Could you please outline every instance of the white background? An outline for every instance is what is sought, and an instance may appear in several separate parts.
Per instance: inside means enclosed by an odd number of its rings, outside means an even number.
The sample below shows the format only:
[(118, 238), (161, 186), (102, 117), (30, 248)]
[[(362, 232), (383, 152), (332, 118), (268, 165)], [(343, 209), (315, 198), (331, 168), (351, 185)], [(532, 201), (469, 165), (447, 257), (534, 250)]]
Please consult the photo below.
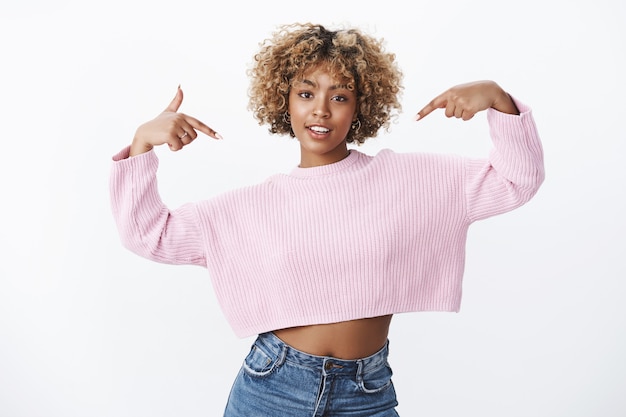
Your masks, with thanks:
[(391, 361), (402, 416), (615, 417), (626, 416), (626, 329), (625, 158), (624, 108), (626, 63), (626, 9), (622, 1), (477, 1), (383, 2), (323, 0), (308, 2), (113, 1), (87, 2), (4, 2), (0, 8), (1, 95), (0, 104), (0, 258), (0, 417), (63, 417), (220, 416), (231, 384), (252, 339), (237, 340), (220, 313), (206, 271), (197, 267), (174, 267), (145, 261), (122, 248), (109, 210), (108, 177), (112, 155), (129, 143), (137, 126), (162, 111), (180, 83), (187, 94), (181, 110), (201, 119), (225, 136), (221, 142), (203, 138), (177, 154), (157, 148), (161, 160), (160, 181), (163, 197), (172, 207), (262, 179), (278, 171), (287, 171), (298, 163), (297, 143), (286, 137), (271, 137), (246, 109), (248, 81), (245, 72), (259, 43), (280, 23), (305, 22), (354, 25), (384, 39), (405, 73), (404, 112), (392, 129), (361, 148), (368, 154), (387, 146), (399, 151), (438, 151), (483, 156), (490, 147), (484, 114), (469, 122), (447, 119), (440, 111), (417, 123), (411, 118), (430, 99), (455, 83), (492, 78), (532, 108), (544, 142), (547, 178), (535, 199), (518, 210), (475, 224), (470, 231), (462, 313), (431, 313), (396, 315), (391, 332)]

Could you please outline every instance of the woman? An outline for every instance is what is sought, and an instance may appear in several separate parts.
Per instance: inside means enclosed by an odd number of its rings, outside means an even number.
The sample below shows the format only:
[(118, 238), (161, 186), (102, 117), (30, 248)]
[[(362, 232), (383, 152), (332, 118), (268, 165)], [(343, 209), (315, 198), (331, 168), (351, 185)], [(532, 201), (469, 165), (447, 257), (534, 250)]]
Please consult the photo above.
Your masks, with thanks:
[(224, 416), (396, 416), (396, 397), (387, 360), (389, 327), (393, 313), (423, 311), (459, 311), (467, 229), (472, 222), (511, 210), (530, 200), (543, 181), (543, 154), (530, 109), (509, 96), (498, 84), (489, 80), (465, 84), (447, 90), (418, 112), (417, 120), (437, 109), (445, 109), (446, 116), (467, 119), (486, 109), (494, 147), (488, 159), (475, 159), (433, 154), (399, 154), (387, 149), (372, 157), (349, 147), (377, 135), (400, 110), (401, 74), (394, 55), (385, 51), (382, 42), (354, 29), (332, 31), (316, 24), (283, 26), (262, 44), (251, 70), (250, 107), (258, 121), (275, 134), (288, 134), (300, 141), (300, 161), (290, 174), (277, 174), (258, 184), (171, 210), (160, 200), (156, 184), (157, 159), (153, 147), (166, 144), (176, 152), (192, 142), (200, 132), (219, 140), (221, 135), (194, 117), (177, 112), (184, 98), (181, 89), (163, 113), (138, 128), (131, 145), (114, 156), (111, 180), (113, 211), (124, 245), (140, 255), (164, 263), (206, 266), (225, 316), (239, 337), (258, 335), (233, 385)]

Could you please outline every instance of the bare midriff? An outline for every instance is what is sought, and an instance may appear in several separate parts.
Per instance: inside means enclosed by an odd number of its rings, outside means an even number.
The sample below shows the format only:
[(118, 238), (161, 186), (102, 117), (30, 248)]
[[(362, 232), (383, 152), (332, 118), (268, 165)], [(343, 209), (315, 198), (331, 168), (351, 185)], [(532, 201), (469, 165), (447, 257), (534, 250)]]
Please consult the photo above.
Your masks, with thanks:
[(387, 341), (392, 315), (376, 317), (335, 323), (297, 327), (275, 330), (273, 333), (284, 342), (296, 349), (317, 356), (328, 356), (340, 359), (350, 360), (368, 357), (383, 348)]

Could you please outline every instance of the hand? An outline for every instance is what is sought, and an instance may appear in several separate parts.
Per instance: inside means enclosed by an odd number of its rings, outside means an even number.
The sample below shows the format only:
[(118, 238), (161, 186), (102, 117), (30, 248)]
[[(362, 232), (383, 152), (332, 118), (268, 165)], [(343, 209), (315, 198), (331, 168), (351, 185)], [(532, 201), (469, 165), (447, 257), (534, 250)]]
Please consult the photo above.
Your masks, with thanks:
[(134, 156), (149, 151), (154, 147), (167, 143), (172, 151), (178, 151), (193, 141), (198, 135), (197, 130), (215, 139), (221, 139), (221, 136), (211, 128), (195, 118), (182, 113), (177, 112), (183, 100), (183, 93), (179, 86), (174, 98), (162, 113), (152, 120), (141, 125), (136, 132), (130, 150), (130, 156)]
[(417, 113), (416, 120), (420, 120), (436, 109), (445, 109), (445, 115), (448, 117), (454, 117), (462, 119), (466, 121), (471, 119), (475, 114), (489, 108), (493, 108), (504, 113), (515, 114), (519, 114), (519, 111), (511, 98), (499, 85), (492, 81), (478, 81), (465, 84), (458, 85), (449, 89), (435, 98)]

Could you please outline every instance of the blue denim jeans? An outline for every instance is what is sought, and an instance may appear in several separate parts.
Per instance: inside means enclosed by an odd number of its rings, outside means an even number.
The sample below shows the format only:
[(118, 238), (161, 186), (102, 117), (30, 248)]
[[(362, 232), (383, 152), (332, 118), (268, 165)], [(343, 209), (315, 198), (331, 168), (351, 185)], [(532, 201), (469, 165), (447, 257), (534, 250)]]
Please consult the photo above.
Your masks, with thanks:
[(313, 356), (297, 350), (284, 343), (272, 333), (265, 333), (258, 336), (243, 364), (233, 385), (223, 417), (399, 417), (394, 408), (398, 405), (392, 381), (392, 371), (387, 362), (388, 345), (370, 357), (356, 360), (342, 360), (329, 357)]

